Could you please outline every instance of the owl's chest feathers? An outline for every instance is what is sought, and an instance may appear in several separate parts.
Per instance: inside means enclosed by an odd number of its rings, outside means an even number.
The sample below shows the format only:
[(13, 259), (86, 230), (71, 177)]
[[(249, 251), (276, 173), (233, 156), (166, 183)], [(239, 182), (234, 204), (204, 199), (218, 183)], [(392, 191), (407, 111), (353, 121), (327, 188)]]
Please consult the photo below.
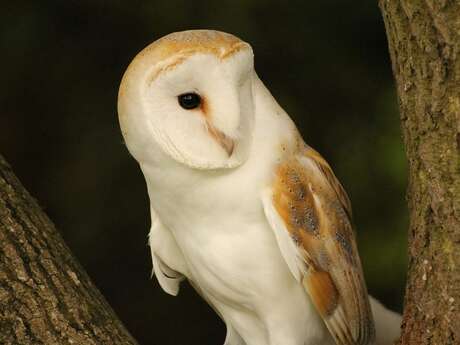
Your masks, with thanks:
[(251, 277), (249, 272), (258, 272), (266, 277), (273, 273), (267, 272), (276, 268), (276, 263), (268, 263), (272, 260), (282, 262), (273, 234), (269, 228), (264, 215), (261, 199), (261, 191), (270, 181), (273, 162), (262, 157), (259, 163), (256, 155), (242, 166), (227, 172), (208, 172), (202, 171), (192, 172), (185, 170), (173, 169), (173, 175), (165, 171), (155, 171), (143, 168), (147, 181), (151, 203), (163, 223), (173, 234), (195, 279), (200, 281), (200, 285), (206, 284), (208, 289), (227, 295), (234, 295), (237, 291), (254, 291), (254, 289), (246, 289), (244, 284), (252, 284), (251, 280), (261, 280), (256, 277)]
[(187, 239), (187, 241), (201, 244), (206, 243), (215, 236), (224, 237), (246, 232), (246, 228), (263, 219), (263, 210), (260, 198), (262, 186), (266, 179), (260, 171), (249, 173), (235, 170), (228, 173), (210, 172), (192, 172), (190, 176), (166, 175), (162, 178), (158, 176), (156, 181), (148, 181), (149, 193), (152, 205), (160, 217), (165, 226), (177, 235)]

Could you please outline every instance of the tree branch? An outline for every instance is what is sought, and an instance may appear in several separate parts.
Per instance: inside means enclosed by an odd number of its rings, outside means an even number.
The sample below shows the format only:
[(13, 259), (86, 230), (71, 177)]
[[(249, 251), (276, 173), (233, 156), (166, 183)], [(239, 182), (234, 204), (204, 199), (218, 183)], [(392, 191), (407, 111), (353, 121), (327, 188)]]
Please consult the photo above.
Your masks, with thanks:
[(446, 345), (460, 344), (460, 143), (460, 21), (460, 5), (459, 1), (439, 0), (380, 0), (379, 2), (385, 23), (395, 79), (397, 86), (403, 135), (409, 164), (409, 185), (407, 194), (410, 214), (409, 245), (409, 266), (405, 300), (403, 327), (400, 344), (407, 345), (441, 344)]
[(17, 345), (28, 344), (38, 345), (71, 344), (133, 344), (137, 344), (121, 323), (103, 297), (74, 258), (53, 224), (16, 178), (4, 159), (0, 154), (0, 333), (0, 343)]

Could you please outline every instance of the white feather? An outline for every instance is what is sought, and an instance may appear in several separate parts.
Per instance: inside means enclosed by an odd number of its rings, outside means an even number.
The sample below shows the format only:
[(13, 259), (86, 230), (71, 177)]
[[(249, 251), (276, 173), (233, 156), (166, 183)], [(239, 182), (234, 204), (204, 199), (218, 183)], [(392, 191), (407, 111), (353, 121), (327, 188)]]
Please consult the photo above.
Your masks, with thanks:
[(180, 283), (184, 278), (182, 274), (168, 266), (164, 261), (165, 260), (176, 269), (184, 271), (185, 264), (179, 249), (172, 235), (161, 223), (155, 212), (151, 208), (151, 213), (152, 223), (149, 235), (149, 244), (151, 251), (153, 267), (152, 273), (154, 273), (160, 285), (165, 292), (174, 296), (178, 295)]
[(262, 192), (262, 200), (265, 214), (270, 225), (271, 229), (273, 229), (276, 239), (284, 259), (293, 275), (298, 282), (301, 282), (305, 269), (304, 270), (305, 265), (301, 258), (298, 248), (293, 240), (289, 235), (289, 233), (279, 215), (274, 208), (272, 200), (272, 194), (271, 189), (267, 188)]
[(401, 323), (402, 319), (401, 315), (384, 307), (381, 303), (371, 296), (369, 298), (374, 318), (376, 330), (376, 345), (392, 345), (398, 338), (400, 334), (401, 328)]

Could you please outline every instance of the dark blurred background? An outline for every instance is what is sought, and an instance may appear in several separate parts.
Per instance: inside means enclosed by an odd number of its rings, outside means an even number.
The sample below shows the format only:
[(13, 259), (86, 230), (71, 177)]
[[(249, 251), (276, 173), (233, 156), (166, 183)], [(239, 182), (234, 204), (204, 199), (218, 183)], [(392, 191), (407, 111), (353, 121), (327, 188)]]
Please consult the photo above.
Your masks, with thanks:
[(350, 195), (353, 205), (360, 249), (370, 293), (398, 311), (401, 307), (405, 276), (407, 211), (404, 198), (406, 182), (406, 162), (402, 145), (396, 99), (383, 24), (377, 5), (369, 0), (343, 1), (305, 1), (275, 2), (255, 0), (192, 1), (176, 0), (152, 1), (68, 1), (51, 1), (9, 2), (2, 5), (0, 27), (1, 84), (0, 151), (12, 165), (17, 175), (57, 225), (69, 246), (131, 332), (142, 344), (183, 345), (224, 343), (225, 328), (218, 318), (187, 284), (176, 298), (164, 294), (155, 280), (150, 280), (151, 263), (146, 243), (149, 226), (148, 201), (143, 177), (122, 142), (116, 113), (117, 91), (122, 74), (135, 54), (152, 41), (170, 32), (196, 28), (210, 28), (230, 32), (251, 43), (254, 49), (257, 73), (298, 125), (306, 141), (325, 156)]

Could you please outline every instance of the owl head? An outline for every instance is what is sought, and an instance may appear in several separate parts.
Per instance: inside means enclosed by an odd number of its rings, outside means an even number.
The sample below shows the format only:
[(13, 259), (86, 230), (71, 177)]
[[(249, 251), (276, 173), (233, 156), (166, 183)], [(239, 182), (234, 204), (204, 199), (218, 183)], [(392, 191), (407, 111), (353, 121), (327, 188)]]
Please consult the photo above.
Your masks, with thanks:
[(236, 167), (246, 160), (251, 144), (254, 110), (252, 87), (255, 76), (252, 50), (250, 45), (230, 34), (208, 30), (192, 30), (170, 34), (152, 43), (139, 53), (131, 63), (123, 76), (119, 91), (118, 102), (118, 113), (123, 136), (130, 152), (141, 163), (149, 164), (162, 159), (171, 159), (179, 163), (197, 169), (211, 169)]

